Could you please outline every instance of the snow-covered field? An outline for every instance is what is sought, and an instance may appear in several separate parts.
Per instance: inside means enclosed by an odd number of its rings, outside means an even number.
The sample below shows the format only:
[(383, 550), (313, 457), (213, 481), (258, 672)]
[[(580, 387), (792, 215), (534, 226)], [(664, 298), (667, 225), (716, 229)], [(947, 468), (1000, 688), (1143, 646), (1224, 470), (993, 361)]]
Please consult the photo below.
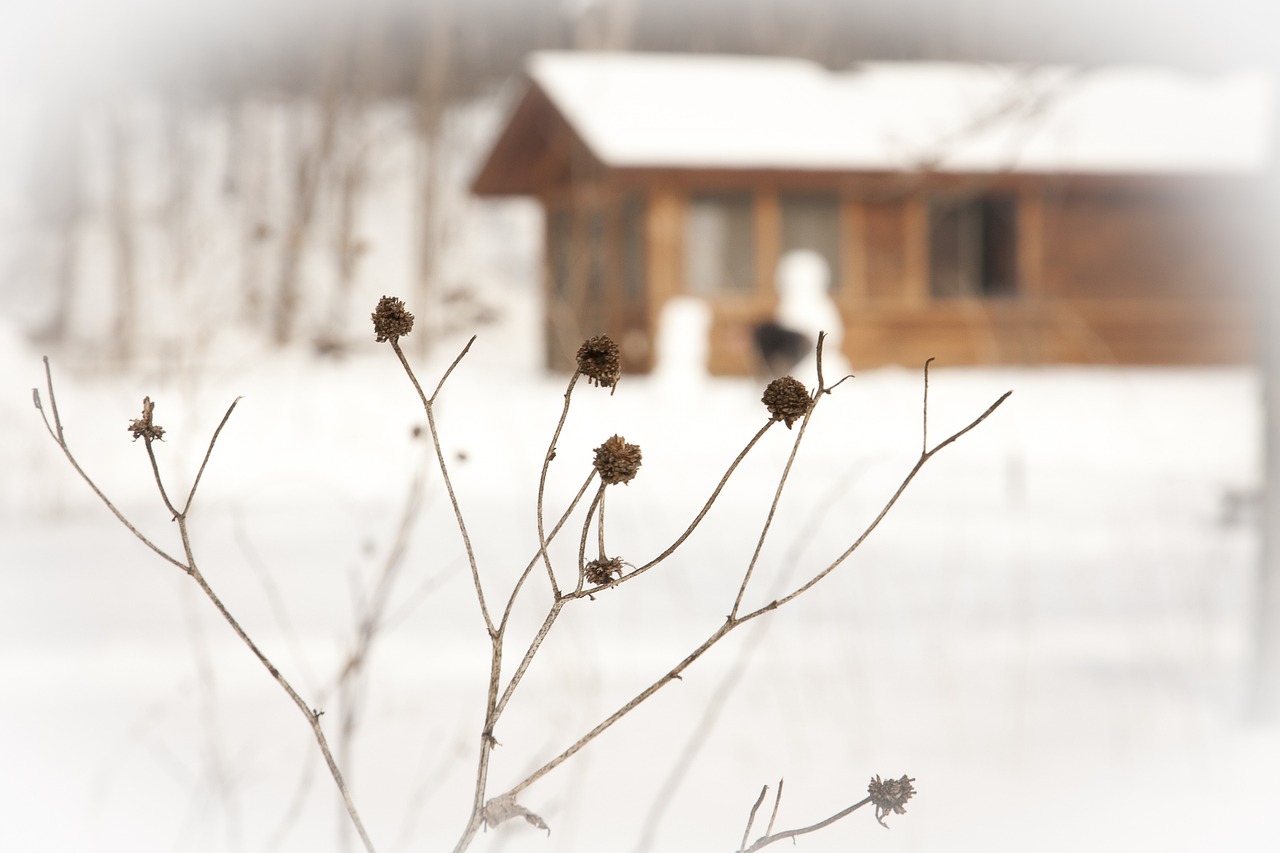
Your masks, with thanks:
[[(520, 798), (551, 825), (550, 837), (517, 820), (480, 836), (473, 850), (634, 851), (735, 850), (759, 787), (786, 778), (776, 829), (808, 825), (862, 798), (870, 775), (913, 775), (919, 792), (886, 833), (867, 810), (798, 841), (798, 849), (912, 851), (1273, 850), (1280, 841), (1280, 731), (1245, 725), (1251, 580), (1258, 547), (1249, 493), (1259, 484), (1259, 383), (1251, 370), (954, 369), (932, 372), (929, 435), (936, 440), (965, 424), (1008, 388), (1016, 393), (990, 420), (933, 460), (884, 524), (841, 569), (804, 597), (728, 639), (643, 707)], [(185, 577), (139, 544), (97, 503), (45, 434), (28, 390), (44, 380), (38, 354), (10, 341), (0, 357), (0, 679), (0, 851), (336, 850), (346, 824), (303, 719)], [(335, 733), (343, 710), (328, 688), (355, 631), (353, 611), (385, 563), (412, 480), (428, 459), (416, 398), (389, 351), (369, 349), (342, 361), (313, 361), (296, 354), (219, 362), (182, 377), (53, 369), (68, 438), (87, 471), (162, 548), (181, 548), (153, 487), (144, 450), (124, 430), (147, 393), (168, 433), (159, 455), (175, 491), (184, 493), (210, 434), (233, 397), (244, 395), (215, 451), (193, 510), (193, 545), (204, 574)], [(354, 795), (380, 851), (450, 849), (466, 818), (488, 658), (482, 623), (440, 479), (434, 472), (368, 673), (347, 766)], [(551, 757), (669, 668), (720, 624), (730, 606), (794, 434), (775, 426), (689, 543), (658, 571), (565, 612), (501, 723), (491, 778), (496, 793)], [(639, 564), (675, 538), (765, 415), (756, 382), (624, 378), (616, 394), (579, 387), (548, 487), (548, 507), (562, 507), (587, 473), (593, 447), (616, 431), (644, 448), (640, 477), (609, 495), (609, 550)], [(841, 551), (876, 513), (919, 454), (921, 380), (916, 370), (866, 371), (821, 403), (748, 597), (761, 604)], [(501, 598), (534, 551), (537, 469), (558, 415), (565, 378), (538, 375), (501, 335), (483, 335), (441, 394), (440, 430), (490, 599)], [(550, 600), (544, 577), (528, 588), (515, 630), (527, 638)], [(461, 341), (441, 344), (419, 375), (433, 384)], [(682, 753), (693, 759), (676, 784), (670, 777)]]

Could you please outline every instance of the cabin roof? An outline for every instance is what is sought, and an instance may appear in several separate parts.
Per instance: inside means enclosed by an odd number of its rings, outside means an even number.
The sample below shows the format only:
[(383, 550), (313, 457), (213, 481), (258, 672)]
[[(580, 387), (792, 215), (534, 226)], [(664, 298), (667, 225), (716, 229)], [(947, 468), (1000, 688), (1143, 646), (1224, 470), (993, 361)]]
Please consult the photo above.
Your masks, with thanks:
[(525, 93), (475, 182), (477, 193), (533, 192), (527, 173), (556, 155), (544, 149), (572, 140), (598, 165), (611, 169), (685, 169), (853, 172), (940, 171), (958, 173), (1010, 172), (1118, 174), (1189, 173), (1250, 173), (1266, 167), (1269, 150), (1269, 81), (1263, 74), (1247, 72), (1204, 74), (1149, 67), (1076, 68), (965, 63), (864, 63), (837, 73), (800, 59), (599, 52), (537, 52), (527, 59)]

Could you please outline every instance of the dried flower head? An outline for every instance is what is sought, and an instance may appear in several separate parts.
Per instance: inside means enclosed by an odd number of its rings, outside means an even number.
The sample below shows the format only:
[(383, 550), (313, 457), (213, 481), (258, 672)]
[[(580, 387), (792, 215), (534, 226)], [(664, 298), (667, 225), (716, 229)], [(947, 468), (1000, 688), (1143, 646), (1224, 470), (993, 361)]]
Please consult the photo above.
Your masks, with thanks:
[(641, 451), (640, 446), (628, 443), (620, 435), (614, 435), (595, 449), (594, 466), (604, 484), (609, 485), (620, 483), (627, 483), (634, 478), (641, 464)]
[(590, 381), (602, 387), (615, 388), (621, 374), (619, 346), (606, 335), (599, 335), (586, 340), (580, 347), (577, 353), (577, 371)]
[(374, 312), (371, 316), (375, 331), (377, 342), (395, 341), (400, 337), (407, 335), (411, 332), (414, 321), (414, 315), (406, 310), (404, 302), (397, 298), (384, 295), (379, 301)]
[(810, 409), (812, 401), (807, 390), (801, 382), (790, 376), (784, 376), (770, 382), (761, 399), (775, 421), (782, 420), (789, 430), (795, 421), (804, 417)]
[(602, 586), (610, 583), (622, 574), (623, 561), (618, 557), (602, 557), (590, 561), (585, 567), (585, 578), (591, 585)]
[(165, 432), (164, 428), (153, 423), (154, 404), (149, 397), (144, 397), (142, 413), (142, 417), (130, 421), (128, 428), (132, 434), (135, 442), (138, 438), (143, 438), (148, 441), (155, 440), (162, 440)]
[(890, 813), (905, 814), (904, 804), (916, 793), (911, 783), (915, 780), (905, 775), (898, 779), (887, 779), (882, 781), (878, 775), (872, 778), (868, 786), (868, 792), (872, 801), (876, 808), (875, 814), (877, 821), (887, 828), (882, 817)]

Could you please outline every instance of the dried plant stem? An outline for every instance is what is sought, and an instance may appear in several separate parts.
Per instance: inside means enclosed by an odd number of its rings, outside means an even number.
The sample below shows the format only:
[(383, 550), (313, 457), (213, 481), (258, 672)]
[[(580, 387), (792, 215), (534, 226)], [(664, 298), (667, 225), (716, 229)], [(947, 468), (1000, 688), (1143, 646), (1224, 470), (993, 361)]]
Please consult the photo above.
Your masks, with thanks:
[(769, 822), (765, 831), (766, 836), (772, 833), (773, 828), (775, 824), (780, 806), (781, 797), (783, 793), (784, 779), (780, 779), (776, 790), (775, 799)]
[(590, 485), (594, 480), (596, 473), (593, 468), (574, 498), (557, 523), (533, 559), (529, 562), (515, 585), (509, 598), (499, 625), (499, 633), (503, 633), (508, 623), (518, 595), (523, 585), (527, 580), (532, 570), (543, 558), (546, 547), (555, 537), (581, 501)]
[[(767, 834), (760, 838), (750, 846), (740, 851), (740, 853), (752, 853), (778, 841), (799, 836), (820, 830), (840, 820), (872, 802), (872, 798), (868, 796), (862, 800), (823, 820), (808, 826), (791, 830), (782, 831), (775, 834)], [(779, 799), (781, 794), (781, 783), (779, 789)], [(775, 816), (777, 806), (775, 801)], [(770, 829), (773, 825), (771, 820)]]
[(1013, 392), (1006, 392), (980, 415), (966, 426), (923, 454), (871, 523), (847, 550), (833, 562), (791, 593), (766, 605), (742, 615), (731, 615), (699, 646), (669, 671), (647, 687), (558, 755), (536, 769), (498, 798), (514, 797), (571, 757), (659, 690), (677, 678), (693, 663), (736, 628), (784, 605), (815, 585), (852, 554), (879, 524), (927, 462), (939, 452), (988, 418)]
[(486, 629), (491, 638), (496, 636), (496, 628), (489, 613), (473, 547), (461, 509), (454, 490), (440, 443), (434, 412), (434, 404), (445, 382), (470, 349), (476, 338), (472, 336), (459, 354), (441, 377), (431, 397), (426, 396), (397, 339), (391, 339), (390, 344), (419, 396), (428, 420), (428, 426), (436, 456), (455, 517), (455, 521), (463, 541), (479, 605)]
[(765, 521), (758, 536), (756, 545), (743, 577), (730, 614), (731, 621), (737, 615), (748, 585), (752, 577), (781, 500), (783, 490), (787, 482), (809, 423), (822, 396), (821, 387), (815, 393), (813, 402), (801, 423), (775, 490)]
[(746, 846), (758, 811), (766, 796), (768, 791), (768, 786), (764, 785), (761, 790), (749, 813), (748, 819), (739, 848), (739, 851), (743, 850)]
[[(323, 712), (311, 708), (241, 626), (205, 578), (196, 563), (188, 526), (187, 513), (194, 499), (199, 481), (198, 474), (181, 511), (171, 503), (164, 487), (154, 452), (153, 439), (149, 434), (143, 437), (157, 487), (178, 528), (186, 563), (178, 561), (154, 545), (123, 516), (80, 466), (66, 442), (58, 413), (49, 363), (46, 356), (45, 361), (47, 387), (55, 424), (51, 427), (36, 393), (34, 398), (49, 431), (73, 467), (123, 524), (126, 528), (158, 554), (180, 568), (190, 576), (226, 622), (305, 716), (342, 798), (347, 811), (368, 853), (374, 853), (374, 847), (367, 833), (318, 721)], [(227, 410), (211, 438), (200, 469), (201, 474), (224, 427), (240, 398), (236, 398)]]
[(534, 771), (501, 796), (515, 796), (563, 763), (668, 683), (679, 678), (682, 672), (737, 626), (741, 622), (725, 622), (698, 647), (664, 675), (604, 720), (561, 753)]
[(128, 520), (82, 468), (72, 453), (66, 441), (56, 402), (49, 359), (46, 355), (43, 359), (46, 377), (46, 386), (53, 418), (52, 425), (42, 404), (38, 389), (33, 389), (33, 402), (40, 414), (48, 432), (61, 449), (74, 470), (123, 526), (147, 547), (167, 562), (189, 574), (189, 567), (159, 547)]
[[(374, 853), (375, 848), (364, 826), (319, 722), (322, 711), (311, 709), (287, 680), (248, 635), (228, 610), (192, 561), (191, 576), (237, 635), (258, 659), (307, 719), (331, 775), (337, 786), (347, 812), (366, 850), (370, 853)], [(185, 548), (188, 544), (185, 519), (179, 522)]]
[[(643, 574), (668, 558), (688, 539), (701, 523), (741, 463), (775, 422), (769, 420), (756, 432), (730, 464), (706, 501), (693, 520), (673, 543), (652, 559), (625, 575), (612, 585), (616, 587)], [(582, 591), (574, 592), (573, 597), (583, 597), (587, 594)]]
[(542, 464), (537, 493), (537, 529), (539, 541), (539, 554), (545, 566), (551, 586), (554, 600), (562, 596), (547, 550), (547, 538), (545, 534), (544, 503), (547, 479), (550, 465), (556, 455), (556, 447), (568, 415), (573, 390), (580, 374), (576, 372), (571, 376), (564, 394), (564, 403)]
[[(585, 581), (586, 550), (590, 527), (593, 518), (598, 516), (601, 554), (603, 558), (603, 506), (606, 484), (601, 483), (594, 498), (588, 508), (583, 524), (580, 537), (577, 562), (578, 568), (578, 578), (575, 593), (579, 593), (583, 590)], [(557, 595), (557, 600), (562, 596)]]
[(940, 451), (976, 427), (990, 416), (1013, 392), (1005, 392), (977, 418), (963, 428), (932, 448), (923, 452), (907, 475), (871, 523), (855, 541), (834, 561), (808, 581), (790, 593), (755, 612), (751, 616), (784, 605), (805, 592), (819, 582), (848, 558), (878, 526), (928, 461)]

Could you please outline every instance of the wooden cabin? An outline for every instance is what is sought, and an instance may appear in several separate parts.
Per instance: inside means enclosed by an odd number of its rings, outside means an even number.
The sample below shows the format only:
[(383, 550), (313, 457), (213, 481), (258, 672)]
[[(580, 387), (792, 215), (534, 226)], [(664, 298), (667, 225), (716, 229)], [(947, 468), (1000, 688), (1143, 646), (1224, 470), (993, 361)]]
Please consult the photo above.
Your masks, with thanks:
[(801, 60), (612, 53), (539, 53), (530, 57), (519, 97), (472, 186), (478, 196), (534, 195), (545, 209), (545, 318), (548, 366), (568, 369), (580, 340), (605, 331), (621, 343), (627, 370), (649, 370), (664, 303), (677, 294), (701, 297), (711, 306), (710, 370), (720, 375), (759, 371), (750, 331), (776, 311), (775, 273), (784, 254), (803, 249), (820, 254), (830, 272), (830, 294), (844, 323), (843, 350), (853, 366), (918, 365), (931, 355), (944, 364), (1215, 364), (1251, 359), (1255, 335), (1250, 309), (1255, 188), (1267, 161), (1266, 80), (1252, 75), (1203, 76), (1141, 67), (1091, 70), (952, 64), (874, 63), (835, 73)]

